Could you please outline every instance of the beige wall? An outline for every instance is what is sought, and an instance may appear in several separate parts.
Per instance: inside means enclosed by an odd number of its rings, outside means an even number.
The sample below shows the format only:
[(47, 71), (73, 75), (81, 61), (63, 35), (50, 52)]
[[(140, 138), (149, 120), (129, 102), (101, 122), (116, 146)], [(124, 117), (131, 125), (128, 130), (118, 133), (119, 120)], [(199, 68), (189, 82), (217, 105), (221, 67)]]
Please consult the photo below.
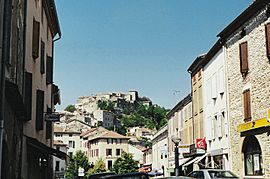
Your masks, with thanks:
[[(27, 4), (27, 12), (26, 41), (25, 56), (26, 54), (25, 63), (25, 68), (27, 72), (31, 72), (33, 76), (32, 87), (32, 119), (24, 124), (24, 134), (31, 137), (38, 138), (38, 140), (51, 146), (51, 140), (46, 140), (46, 122), (44, 122), (43, 130), (37, 131), (35, 130), (36, 112), (36, 90), (39, 89), (44, 91), (45, 98), (44, 111), (45, 113), (47, 110), (47, 105), (53, 109), (51, 105), (51, 85), (46, 85), (46, 73), (41, 76), (40, 69), (40, 51), (38, 58), (34, 60), (32, 57), (32, 36), (33, 22), (33, 18), (40, 22), (40, 41), (43, 40), (45, 44), (45, 55), (47, 54), (52, 57), (52, 36), (49, 28), (48, 27), (45, 11), (43, 11), (43, 24), (41, 21), (41, 1), (30, 0)], [(45, 70), (46, 68), (46, 57), (45, 60)], [(46, 37), (48, 33), (48, 38)], [(39, 51), (41, 49), (39, 46)], [(40, 47), (40, 42), (39, 45)]]
[[(195, 140), (199, 138), (203, 138), (204, 137), (204, 133), (203, 114), (203, 99), (202, 95), (203, 81), (202, 79), (203, 71), (201, 68), (197, 73), (192, 76), (192, 95), (193, 107), (194, 125), (194, 134), (193, 143), (195, 143)], [(195, 79), (194, 77), (195, 75)]]
[[(107, 165), (109, 160), (111, 160), (113, 165), (114, 162), (119, 156), (116, 155), (116, 149), (120, 149), (122, 154), (122, 151), (127, 152), (128, 152), (128, 140), (126, 139), (121, 139), (121, 144), (116, 144), (115, 139), (113, 139), (113, 143), (111, 144), (107, 144), (107, 139), (95, 139), (97, 140), (92, 140), (88, 142), (93, 142), (90, 146), (90, 148), (88, 148), (87, 155), (89, 159), (89, 163), (90, 162), (94, 164), (98, 159), (102, 158), (104, 161), (106, 165), (106, 169), (107, 168), (109, 167)], [(106, 149), (112, 149), (112, 155), (110, 156), (106, 156)], [(98, 156), (92, 156), (90, 155), (91, 151), (96, 151), (94, 150), (98, 150)]]

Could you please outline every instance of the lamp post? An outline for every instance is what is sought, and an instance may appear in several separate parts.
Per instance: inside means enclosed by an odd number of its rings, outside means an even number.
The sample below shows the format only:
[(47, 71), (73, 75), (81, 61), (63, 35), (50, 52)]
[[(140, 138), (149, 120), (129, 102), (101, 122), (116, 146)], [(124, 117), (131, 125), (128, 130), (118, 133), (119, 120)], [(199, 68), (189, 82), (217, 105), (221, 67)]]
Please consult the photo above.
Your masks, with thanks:
[(172, 138), (172, 140), (175, 145), (175, 176), (179, 176), (180, 173), (179, 168), (179, 155), (178, 146), (181, 140), (179, 137), (176, 137)]

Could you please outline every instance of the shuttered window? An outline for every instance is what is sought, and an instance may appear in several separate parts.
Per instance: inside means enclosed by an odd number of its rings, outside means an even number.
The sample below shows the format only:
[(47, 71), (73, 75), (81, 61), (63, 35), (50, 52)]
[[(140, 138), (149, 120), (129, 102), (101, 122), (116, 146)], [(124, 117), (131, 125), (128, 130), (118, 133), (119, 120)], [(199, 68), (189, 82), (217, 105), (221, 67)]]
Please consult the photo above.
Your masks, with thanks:
[(37, 90), (36, 93), (36, 130), (43, 130), (44, 112), (44, 91), (40, 90)]
[(47, 55), (46, 64), (46, 84), (52, 84), (53, 82), (53, 58), (48, 56)]
[(250, 90), (247, 90), (243, 92), (244, 104), (244, 121), (247, 122), (251, 120), (251, 107), (250, 94)]
[(42, 40), (41, 43), (41, 50), (40, 55), (41, 53), (40, 60), (40, 73), (43, 74), (45, 73), (45, 60), (44, 62), (45, 54), (45, 44)]
[(40, 28), (40, 23), (34, 19), (33, 20), (33, 24), (32, 39), (32, 57), (35, 59), (39, 57), (39, 44)]
[(26, 112), (26, 120), (31, 120), (32, 116), (32, 73), (26, 72), (25, 73), (25, 77), (24, 81), (25, 79), (24, 88), (24, 100)]
[(239, 47), (240, 51), (240, 70), (242, 74), (242, 75), (246, 75), (246, 74), (248, 71), (248, 46), (247, 42), (242, 42), (244, 43), (241, 43)]
[(266, 50), (267, 56), (270, 60), (270, 23), (266, 24), (265, 28), (266, 38)]

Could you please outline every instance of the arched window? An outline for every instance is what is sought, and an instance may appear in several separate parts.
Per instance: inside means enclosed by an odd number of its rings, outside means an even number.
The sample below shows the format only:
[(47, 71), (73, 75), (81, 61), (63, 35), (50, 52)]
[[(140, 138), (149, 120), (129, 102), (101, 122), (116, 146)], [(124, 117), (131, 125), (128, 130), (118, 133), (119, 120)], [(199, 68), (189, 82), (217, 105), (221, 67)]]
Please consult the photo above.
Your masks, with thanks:
[(245, 138), (243, 145), (242, 151), (244, 155), (245, 171), (245, 175), (262, 175), (262, 154), (260, 145), (256, 137), (252, 136), (249, 136)]

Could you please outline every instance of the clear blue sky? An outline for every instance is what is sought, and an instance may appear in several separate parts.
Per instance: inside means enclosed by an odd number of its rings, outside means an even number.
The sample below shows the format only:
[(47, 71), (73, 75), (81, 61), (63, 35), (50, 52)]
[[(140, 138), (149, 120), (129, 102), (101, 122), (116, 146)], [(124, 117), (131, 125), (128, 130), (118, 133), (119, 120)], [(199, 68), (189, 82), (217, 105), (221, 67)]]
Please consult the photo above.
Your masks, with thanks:
[(207, 52), (217, 39), (216, 35), (248, 6), (253, 0), (56, 0), (56, 4), (60, 23), (63, 36), (61, 40), (56, 42), (55, 53), (54, 82), (60, 86), (62, 105), (56, 108), (63, 109), (69, 104), (74, 104), (78, 97), (99, 93), (137, 90), (140, 96), (146, 96), (151, 98), (153, 102), (170, 109), (180, 100), (190, 92), (190, 76), (187, 72), (187, 69), (197, 55)]

